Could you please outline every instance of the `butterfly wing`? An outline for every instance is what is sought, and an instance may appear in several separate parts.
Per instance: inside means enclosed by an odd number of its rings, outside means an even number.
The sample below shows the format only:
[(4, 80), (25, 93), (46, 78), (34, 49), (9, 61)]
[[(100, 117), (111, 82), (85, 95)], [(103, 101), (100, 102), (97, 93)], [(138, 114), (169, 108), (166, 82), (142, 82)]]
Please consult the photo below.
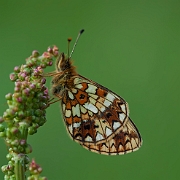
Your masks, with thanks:
[(97, 144), (89, 144), (89, 145), (80, 143), (82, 146), (87, 149), (93, 152), (100, 153), (98, 154), (115, 155), (119, 155), (128, 153), (133, 152), (139, 149), (142, 143), (141, 137), (136, 127), (129, 117), (127, 122), (123, 127), (117, 134), (107, 141), (103, 143)]
[(98, 153), (113, 155), (114, 154), (122, 154), (134, 151), (140, 147), (142, 143), (141, 137), (136, 127), (129, 117), (129, 111), (128, 106), (124, 99), (119, 96), (106, 88), (94, 82), (79, 75), (73, 78), (73, 87), (65, 91), (65, 93), (62, 99), (62, 110), (64, 118), (65, 123), (68, 131), (71, 137), (85, 148)]

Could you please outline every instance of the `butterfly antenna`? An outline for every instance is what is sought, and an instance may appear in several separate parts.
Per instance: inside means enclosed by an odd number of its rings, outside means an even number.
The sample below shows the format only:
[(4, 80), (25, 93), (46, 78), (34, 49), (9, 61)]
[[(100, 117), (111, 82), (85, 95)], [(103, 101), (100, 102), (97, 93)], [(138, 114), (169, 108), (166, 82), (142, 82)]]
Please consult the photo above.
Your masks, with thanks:
[[(75, 48), (79, 39), (81, 35), (84, 31), (84, 29), (80, 30), (80, 31), (77, 37), (71, 52), (70, 57), (69, 54), (69, 46), (68, 49), (68, 54), (69, 60), (71, 58)], [(68, 47), (70, 43), (68, 39), (69, 44), (68, 42)], [(71, 41), (71, 40), (70, 39), (70, 41)]]
[[(69, 56), (70, 43), (72, 39), (73, 38), (68, 38), (68, 58)], [(70, 59), (69, 57), (68, 59)]]

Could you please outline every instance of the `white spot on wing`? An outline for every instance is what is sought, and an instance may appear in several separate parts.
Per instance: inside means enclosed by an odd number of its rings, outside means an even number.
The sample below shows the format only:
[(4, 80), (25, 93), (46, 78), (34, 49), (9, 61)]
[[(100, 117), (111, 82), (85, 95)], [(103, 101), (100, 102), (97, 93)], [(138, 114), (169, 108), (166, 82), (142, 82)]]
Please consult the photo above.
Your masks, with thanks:
[(74, 96), (73, 95), (69, 90), (68, 93), (70, 99), (74, 99)]
[(91, 93), (95, 94), (96, 92), (97, 87), (93, 85), (89, 84), (88, 83), (88, 88), (86, 90), (87, 93)]
[(95, 99), (99, 98), (98, 97), (98, 96), (94, 94), (88, 93), (88, 95)]
[(112, 102), (113, 102), (113, 101), (115, 98), (112, 94), (108, 93), (106, 96), (106, 99)]
[(81, 124), (81, 122), (76, 122), (78, 123), (73, 123), (73, 127), (76, 128), (78, 128)]
[(93, 116), (93, 113), (92, 112), (88, 110), (88, 114), (91, 116)]
[(107, 137), (112, 134), (112, 130), (106, 127), (106, 135)]
[(96, 102), (96, 100), (91, 97), (89, 97), (89, 100), (94, 106)]
[(65, 107), (66, 107), (64, 103), (63, 105), (63, 111), (65, 111)]
[(77, 93), (77, 89), (72, 88), (71, 90), (73, 93)]
[(91, 137), (89, 136), (88, 135), (85, 139), (85, 141), (92, 142), (93, 141)]
[(79, 118), (80, 116), (80, 108), (78, 103), (76, 106), (72, 106), (73, 117), (74, 116), (76, 116), (76, 114)]
[(106, 108), (104, 105), (98, 102), (96, 102), (96, 107), (102, 112), (104, 112)]
[(79, 84), (83, 82), (90, 82), (88, 81), (87, 80), (76, 77), (74, 80), (74, 84), (77, 85), (75, 84)]
[(123, 112), (126, 112), (125, 105), (126, 104), (124, 104), (120, 105), (120, 106)]
[(70, 117), (71, 115), (71, 110), (66, 110), (65, 115), (66, 117)]
[(83, 87), (82, 84), (79, 84), (75, 85), (76, 88), (81, 89)]
[(101, 106), (100, 111), (103, 112), (104, 112), (106, 108), (103, 106)]
[(72, 125), (70, 125), (69, 124), (68, 129), (71, 135), (72, 133)]
[(104, 103), (105, 106), (108, 107), (111, 105), (111, 102), (107, 100), (105, 100)]
[(83, 122), (85, 123), (89, 120), (84, 119)]
[(124, 113), (119, 113), (119, 119), (123, 122), (126, 116)]
[(74, 84), (79, 84), (81, 81), (81, 79), (77, 78), (74, 79)]
[(87, 109), (86, 109), (82, 106), (80, 104), (80, 109), (83, 114), (85, 114), (87, 111)]
[(96, 136), (96, 140), (98, 141), (104, 139), (104, 137), (102, 136), (103, 135), (98, 132)]
[(87, 109), (93, 112), (93, 113), (97, 113), (98, 111), (98, 109), (92, 104), (87, 102), (87, 104), (86, 102), (83, 106)]
[(115, 130), (121, 126), (122, 125), (118, 122), (114, 122), (113, 125), (113, 129)]

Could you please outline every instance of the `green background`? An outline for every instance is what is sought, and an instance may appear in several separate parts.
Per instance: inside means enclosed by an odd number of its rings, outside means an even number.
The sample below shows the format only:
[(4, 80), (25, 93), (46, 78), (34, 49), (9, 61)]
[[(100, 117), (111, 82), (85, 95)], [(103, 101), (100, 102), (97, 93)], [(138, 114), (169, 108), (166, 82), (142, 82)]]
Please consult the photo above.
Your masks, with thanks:
[[(124, 98), (129, 103), (130, 109), (130, 116), (140, 130), (143, 140), (143, 146), (137, 152), (121, 156), (107, 156), (95, 154), (84, 149), (70, 139), (67, 133), (61, 116), (59, 103), (53, 104), (47, 111), (47, 123), (39, 129), (37, 134), (30, 136), (28, 141), (33, 146), (33, 151), (30, 157), (34, 157), (39, 164), (43, 167), (43, 175), (48, 177), (49, 180), (77, 180), (93, 180), (91, 179), (115, 180), (119, 179), (124, 180), (136, 179), (140, 180), (173, 179), (178, 179), (179, 175), (180, 149), (179, 134), (180, 118), (179, 114), (180, 100), (179, 90), (180, 88), (179, 78), (180, 56), (180, 0), (153, 0), (149, 1), (143, 0), (113, 0), (109, 1), (105, 0), (90, 1), (76, 0), (34, 1), (1, 1), (0, 6), (0, 82), (1, 86), (0, 101), (0, 114), (3, 114), (7, 107), (4, 96), (9, 92), (13, 92), (14, 85), (9, 79), (9, 75), (13, 70), (14, 66), (23, 64), (32, 51), (36, 49), (42, 53), (46, 50), (48, 46), (56, 44), (59, 47), (60, 51), (67, 52), (67, 37), (73, 37), (73, 43), (79, 30), (84, 28), (85, 30), (73, 55), (74, 62), (80, 74), (101, 84), (115, 92)], [(2, 139), (0, 142), (0, 165), (4, 165), (8, 162), (5, 157), (7, 149)], [(45, 71), (49, 72), (54, 70), (54, 67), (50, 67)], [(46, 84), (50, 87), (50, 77)], [(0, 179), (4, 178), (0, 173)]]

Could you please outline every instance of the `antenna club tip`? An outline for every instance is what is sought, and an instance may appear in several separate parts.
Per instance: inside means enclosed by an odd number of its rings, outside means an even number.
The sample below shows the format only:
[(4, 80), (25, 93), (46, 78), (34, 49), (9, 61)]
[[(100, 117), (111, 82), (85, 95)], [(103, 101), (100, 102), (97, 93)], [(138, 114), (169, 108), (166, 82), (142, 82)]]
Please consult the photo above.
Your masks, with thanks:
[(68, 38), (68, 42), (70, 42), (72, 39), (73, 38)]
[(85, 31), (84, 30), (85, 29), (80, 30), (80, 34), (81, 34)]

